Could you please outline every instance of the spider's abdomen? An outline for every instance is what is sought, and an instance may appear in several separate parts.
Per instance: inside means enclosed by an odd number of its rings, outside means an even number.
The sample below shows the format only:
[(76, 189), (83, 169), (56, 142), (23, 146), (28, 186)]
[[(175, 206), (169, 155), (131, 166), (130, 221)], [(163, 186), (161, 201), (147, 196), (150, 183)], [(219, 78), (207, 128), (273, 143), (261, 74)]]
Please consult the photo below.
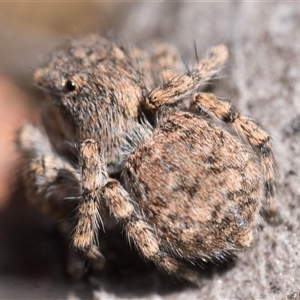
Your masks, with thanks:
[(151, 226), (156, 229), (156, 234), (168, 251), (176, 250), (175, 255), (189, 257), (209, 257), (221, 255), (222, 252), (243, 248), (249, 245), (252, 239), (252, 232), (257, 221), (263, 193), (263, 184), (260, 168), (255, 154), (238, 139), (216, 125), (190, 113), (183, 113), (177, 112), (162, 121), (149, 138), (131, 151), (124, 165), (123, 173), (125, 186), (137, 204), (136, 208)]

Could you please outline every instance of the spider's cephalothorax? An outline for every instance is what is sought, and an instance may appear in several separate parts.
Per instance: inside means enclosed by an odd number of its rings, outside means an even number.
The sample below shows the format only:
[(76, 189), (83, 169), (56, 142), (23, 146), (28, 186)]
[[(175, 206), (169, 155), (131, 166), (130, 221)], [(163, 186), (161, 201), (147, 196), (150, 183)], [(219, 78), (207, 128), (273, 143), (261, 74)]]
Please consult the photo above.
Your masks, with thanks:
[[(47, 134), (30, 125), (26, 125), (18, 132), (17, 141), (19, 147), (28, 159), (23, 173), (29, 197), (37, 203), (63, 203), (65, 197), (81, 197), (73, 239), (74, 246), (93, 258), (101, 256), (97, 244), (99, 226), (104, 208), (108, 209), (113, 218), (121, 222), (127, 236), (135, 245), (143, 257), (154, 262), (158, 267), (169, 273), (192, 280), (196, 278), (195, 273), (187, 268), (185, 262), (199, 260), (222, 259), (229, 253), (249, 246), (259, 217), (259, 211), (263, 202), (269, 203), (272, 211), (275, 188), (272, 152), (268, 135), (249, 119), (239, 114), (229, 102), (220, 100), (212, 94), (198, 92), (198, 87), (218, 73), (227, 60), (228, 50), (222, 45), (211, 48), (206, 57), (201, 60), (187, 74), (181, 74), (176, 53), (165, 44), (155, 44), (151, 49), (144, 51), (131, 46), (123, 47), (96, 35), (91, 35), (72, 42), (53, 52), (48, 63), (35, 72), (34, 78), (37, 85), (46, 91), (50, 99), (48, 107), (55, 116), (46, 122)], [(228, 124), (237, 134), (232, 134), (198, 113), (196, 107)], [(72, 147), (72, 143), (80, 146), (75, 161), (60, 145)], [(183, 98), (190, 98), (189, 105), (179, 105)]]

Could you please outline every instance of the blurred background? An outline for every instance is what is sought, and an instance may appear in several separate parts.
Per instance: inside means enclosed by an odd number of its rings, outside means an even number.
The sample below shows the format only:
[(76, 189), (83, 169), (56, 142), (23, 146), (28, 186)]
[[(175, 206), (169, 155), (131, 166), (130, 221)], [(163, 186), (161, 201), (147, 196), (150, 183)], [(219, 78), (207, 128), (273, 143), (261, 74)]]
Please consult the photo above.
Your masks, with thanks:
[[(298, 2), (283, 2), (263, 3), (236, 1), (216, 2), (212, 1), (202, 2), (113, 2), (43, 2), (0, 2), (0, 299), (122, 299), (126, 298), (155, 299), (300, 299), (300, 248), (299, 244), (300, 200), (299, 146), (300, 138), (300, 7)], [(277, 165), (279, 217), (275, 225), (262, 221), (252, 248), (241, 254), (236, 261), (220, 269), (214, 268), (203, 275), (203, 286), (198, 289), (183, 286), (163, 276), (152, 267), (140, 262), (138, 256), (124, 244), (114, 243), (114, 237), (104, 237), (114, 250), (113, 255), (121, 257), (121, 261), (111, 259), (119, 266), (117, 275), (111, 270), (109, 276), (100, 276), (87, 282), (70, 280), (66, 275), (64, 259), (67, 247), (57, 228), (58, 221), (51, 216), (43, 215), (25, 201), (23, 193), (19, 167), (21, 162), (13, 143), (15, 130), (26, 122), (38, 123), (40, 103), (43, 96), (32, 84), (32, 74), (48, 52), (62, 42), (90, 32), (95, 32), (114, 37), (127, 43), (144, 44), (151, 39), (159, 39), (174, 45), (179, 49), (184, 62), (191, 67), (195, 63), (194, 42), (200, 56), (212, 45), (224, 43), (228, 46), (231, 54), (225, 78), (218, 80), (214, 86), (214, 91), (217, 95), (231, 100), (243, 114), (249, 115), (259, 122), (272, 136)], [(138, 266), (133, 268), (136, 261)]]

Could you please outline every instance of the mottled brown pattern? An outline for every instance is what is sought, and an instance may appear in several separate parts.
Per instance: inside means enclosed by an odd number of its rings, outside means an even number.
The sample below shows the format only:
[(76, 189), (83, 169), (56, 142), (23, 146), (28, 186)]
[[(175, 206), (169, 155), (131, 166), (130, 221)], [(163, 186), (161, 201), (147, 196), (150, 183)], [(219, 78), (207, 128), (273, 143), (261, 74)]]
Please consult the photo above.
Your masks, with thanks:
[[(98, 247), (98, 230), (104, 226), (106, 210), (122, 225), (127, 236), (145, 259), (152, 261), (163, 271), (196, 282), (198, 274), (187, 267), (186, 261), (224, 259), (232, 251), (242, 249), (250, 245), (263, 201), (267, 200), (272, 205), (275, 192), (273, 157), (268, 135), (250, 120), (242, 116), (228, 103), (209, 94), (194, 92), (197, 88), (217, 74), (228, 59), (228, 49), (222, 45), (213, 47), (203, 59), (199, 61), (191, 71), (183, 75), (177, 62), (178, 53), (166, 45), (154, 43), (147, 51), (130, 46), (120, 46), (96, 35), (91, 35), (71, 42), (53, 52), (44, 66), (35, 72), (34, 79), (37, 85), (47, 92), (51, 115), (43, 114), (45, 132), (27, 124), (17, 133), (17, 145), (26, 158), (23, 172), (29, 198), (42, 207), (63, 204), (65, 197), (80, 200), (73, 238), (73, 245), (95, 261), (103, 259)], [(194, 111), (197, 106), (202, 110), (228, 124), (236, 133), (236, 137)], [(190, 98), (191, 108), (179, 101), (193, 93)]]
[(262, 173), (265, 183), (265, 188), (266, 200), (269, 206), (269, 212), (274, 215), (275, 211), (275, 205), (274, 200), (276, 188), (273, 162), (274, 160), (271, 149), (270, 138), (261, 128), (248, 118), (240, 115), (229, 102), (221, 101), (215, 96), (213, 94), (201, 93), (196, 93), (193, 97), (192, 101), (200, 106), (209, 113), (229, 124), (236, 132), (240, 136), (250, 144), (252, 148), (256, 151), (261, 161), (262, 169)]
[(259, 209), (262, 196), (262, 181), (260, 168), (252, 152), (239, 141), (217, 126), (189, 113), (174, 113), (169, 117), (162, 120), (149, 139), (133, 150), (124, 166), (125, 187), (131, 192), (137, 204), (136, 209), (144, 213), (146, 221), (158, 230), (156, 232), (164, 247), (180, 257), (208, 257), (221, 254), (222, 250), (230, 250), (239, 249), (249, 245), (252, 238), (252, 230), (258, 214), (252, 214)]

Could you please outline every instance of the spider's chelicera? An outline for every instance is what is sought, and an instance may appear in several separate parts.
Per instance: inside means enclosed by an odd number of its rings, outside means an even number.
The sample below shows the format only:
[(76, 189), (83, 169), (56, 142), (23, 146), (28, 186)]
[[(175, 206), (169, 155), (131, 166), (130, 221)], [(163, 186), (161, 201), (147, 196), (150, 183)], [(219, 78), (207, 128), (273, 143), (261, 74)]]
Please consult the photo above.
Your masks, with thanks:
[[(153, 262), (164, 271), (193, 281), (198, 276), (186, 266), (186, 262), (204, 261), (224, 258), (233, 251), (242, 249), (250, 245), (253, 233), (259, 220), (259, 211), (263, 203), (268, 203), (272, 211), (275, 189), (273, 157), (269, 137), (263, 130), (249, 119), (239, 114), (229, 102), (218, 99), (215, 95), (199, 92), (199, 87), (216, 75), (228, 60), (228, 49), (222, 45), (211, 48), (205, 57), (186, 73), (180, 71), (180, 65), (176, 51), (165, 44), (153, 44), (146, 51), (130, 46), (125, 48), (94, 34), (71, 42), (53, 52), (48, 62), (34, 74), (35, 83), (47, 92), (49, 101), (44, 112), (44, 131), (27, 124), (17, 134), (17, 144), (27, 158), (23, 172), (28, 198), (43, 207), (60, 207), (67, 197), (79, 202), (76, 225), (73, 237), (73, 245), (93, 259), (101, 258), (97, 235), (104, 218), (104, 209), (108, 209), (111, 216), (121, 223), (128, 238), (135, 246), (142, 257)], [(235, 136), (199, 112), (197, 108), (227, 124), (236, 132)]]

